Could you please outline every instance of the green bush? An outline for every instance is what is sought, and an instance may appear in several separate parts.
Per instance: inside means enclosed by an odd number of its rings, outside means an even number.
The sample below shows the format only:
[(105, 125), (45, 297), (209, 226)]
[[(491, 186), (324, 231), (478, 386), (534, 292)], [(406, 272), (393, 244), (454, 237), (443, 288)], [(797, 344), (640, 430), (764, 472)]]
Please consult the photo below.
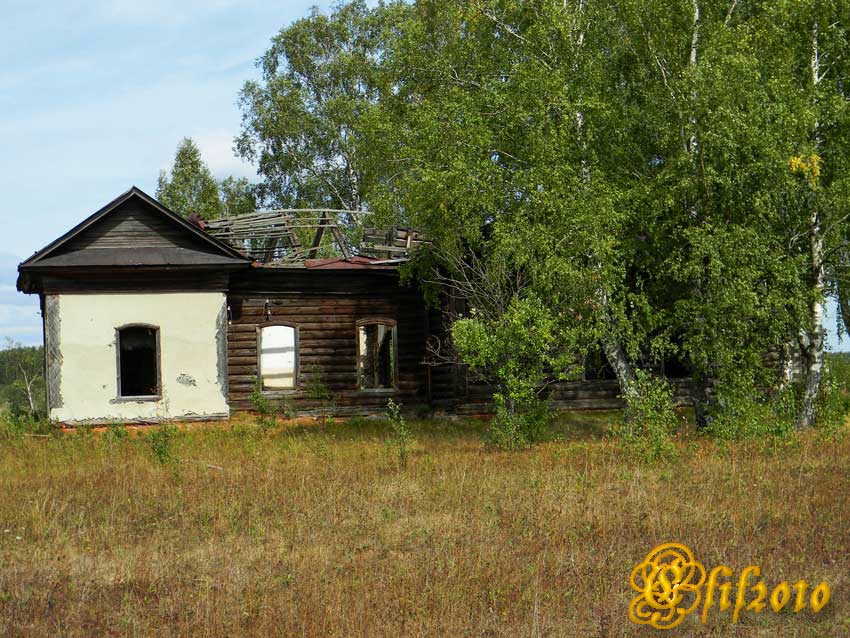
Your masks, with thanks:
[(816, 426), (821, 436), (832, 440), (844, 435), (846, 431), (845, 425), (847, 417), (850, 412), (850, 367), (848, 358), (840, 355), (832, 355), (827, 359), (816, 408)]
[(677, 418), (673, 405), (673, 392), (672, 387), (667, 380), (652, 375), (639, 369), (636, 374), (636, 392), (632, 397), (628, 397), (622, 423), (614, 431), (639, 458), (646, 461), (663, 461), (674, 457), (676, 453), (673, 443), (672, 436), (677, 424)]
[(45, 419), (41, 419), (27, 412), (2, 411), (0, 414), (0, 438), (15, 438), (29, 434), (42, 435), (49, 434), (55, 431), (50, 422)]
[(309, 371), (305, 385), (304, 392), (305, 397), (309, 400), (316, 403), (317, 416), (321, 424), (324, 426), (336, 410), (336, 403), (334, 395), (326, 384), (319, 368), (314, 366)]
[(540, 440), (552, 416), (544, 401), (533, 402), (529, 401), (518, 407), (499, 392), (493, 395), (496, 405), (496, 412), (491, 424), (489, 432), (491, 441), (496, 447), (508, 450), (515, 450), (527, 448)]
[(550, 418), (550, 412), (541, 392), (555, 370), (558, 380), (567, 380), (566, 370), (575, 374), (576, 357), (567, 345), (574, 337), (566, 331), (561, 317), (557, 315), (540, 299), (530, 296), (525, 298), (513, 298), (506, 312), (495, 317), (471, 311), (470, 316), (458, 320), (452, 326), (452, 338), (457, 351), (472, 373), (495, 386), (496, 413), (491, 425), (492, 443), (504, 449), (521, 449), (539, 441)]
[(156, 427), (152, 427), (146, 438), (149, 447), (154, 460), (163, 465), (174, 464), (177, 460), (173, 450), (173, 442), (178, 433), (178, 429), (173, 425), (167, 423)]
[(401, 412), (401, 404), (397, 404), (390, 398), (387, 404), (387, 417), (391, 430), (391, 435), (387, 438), (386, 443), (387, 450), (398, 462), (401, 467), (406, 467), (408, 459), (416, 444), (416, 441), (411, 432)]
[(117, 423), (112, 423), (107, 425), (106, 431), (103, 438), (110, 444), (118, 442), (128, 438), (129, 434), (123, 424)]
[(249, 398), (257, 415), (257, 424), (260, 429), (265, 431), (269, 429), (275, 424), (276, 418), (275, 411), (270, 401), (263, 391), (261, 382), (258, 379), (255, 383)]
[(728, 386), (718, 390), (718, 395), (706, 433), (717, 438), (725, 440), (741, 440), (771, 437), (784, 437), (794, 432), (797, 401), (797, 388), (790, 387), (774, 396), (767, 396), (755, 389), (741, 386)]

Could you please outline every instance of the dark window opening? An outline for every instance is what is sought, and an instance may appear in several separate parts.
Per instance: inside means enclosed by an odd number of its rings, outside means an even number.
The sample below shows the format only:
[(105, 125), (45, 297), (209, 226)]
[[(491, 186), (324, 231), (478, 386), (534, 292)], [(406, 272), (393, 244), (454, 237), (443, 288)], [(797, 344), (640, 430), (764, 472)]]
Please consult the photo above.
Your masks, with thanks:
[(397, 364), (396, 341), (396, 326), (392, 323), (375, 321), (359, 324), (357, 334), (358, 356), (358, 380), (360, 389), (393, 389), (396, 385), (396, 368)]
[(596, 380), (613, 380), (617, 378), (616, 374), (607, 359), (607, 358), (600, 348), (594, 348), (585, 355), (583, 379), (587, 381)]
[(153, 397), (160, 395), (159, 377), (158, 329), (152, 327), (140, 326), (131, 326), (118, 330), (119, 382), (119, 396), (124, 397)]
[(687, 378), (691, 376), (692, 370), (683, 354), (673, 353), (664, 357), (663, 364), (665, 377), (674, 379), (683, 378)]

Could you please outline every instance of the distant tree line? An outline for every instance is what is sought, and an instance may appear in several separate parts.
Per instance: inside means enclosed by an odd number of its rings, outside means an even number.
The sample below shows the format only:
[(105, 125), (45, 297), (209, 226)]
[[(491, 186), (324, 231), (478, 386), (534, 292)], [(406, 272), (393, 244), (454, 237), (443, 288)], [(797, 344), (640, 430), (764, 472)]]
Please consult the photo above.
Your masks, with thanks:
[(0, 411), (7, 411), (14, 416), (29, 415), (36, 418), (46, 417), (46, 400), (44, 374), (44, 352), (42, 346), (25, 346), (8, 339), (4, 348), (0, 350)]

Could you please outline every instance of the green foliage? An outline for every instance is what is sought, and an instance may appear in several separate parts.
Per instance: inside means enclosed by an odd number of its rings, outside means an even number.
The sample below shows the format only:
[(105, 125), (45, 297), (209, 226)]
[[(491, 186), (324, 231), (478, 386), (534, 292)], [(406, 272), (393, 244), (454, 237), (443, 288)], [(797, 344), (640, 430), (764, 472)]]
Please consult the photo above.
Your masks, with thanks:
[(671, 385), (664, 379), (653, 376), (643, 371), (637, 371), (636, 393), (627, 398), (627, 404), (622, 423), (614, 431), (639, 458), (648, 462), (669, 460), (677, 455), (672, 437), (677, 424), (677, 417), (673, 407), (673, 391)]
[(290, 399), (286, 396), (281, 396), (278, 400), (278, 405), (277, 412), (280, 418), (287, 420), (295, 418), (297, 414), (297, 412)]
[(387, 438), (385, 442), (386, 448), (388, 452), (398, 463), (402, 467), (406, 467), (408, 459), (416, 444), (416, 440), (413, 435), (401, 412), (402, 405), (395, 403), (392, 399), (388, 399), (386, 414), (390, 425), (391, 433)]
[(542, 394), (551, 369), (561, 378), (565, 378), (567, 367), (576, 360), (563, 346), (567, 338), (563, 325), (538, 298), (531, 296), (524, 299), (512, 298), (505, 313), (481, 312), (474, 307), (470, 316), (456, 321), (452, 327), (453, 342), (460, 356), (473, 372), (496, 386), (495, 398), (497, 410), (493, 423), (493, 440), (497, 445), (510, 449), (524, 447), (537, 441), (548, 419), (548, 412)]
[(159, 176), (156, 194), (157, 199), (178, 214), (184, 217), (194, 213), (205, 219), (210, 219), (225, 215), (236, 215), (254, 211), (257, 208), (253, 188), (246, 179), (229, 177), (220, 182), (216, 180), (203, 160), (199, 149), (191, 138), (184, 138), (178, 146), (172, 167), (168, 173), (162, 171)]
[[(279, 32), (260, 61), (261, 80), (244, 84), (240, 99), (244, 119), (237, 152), (259, 165), (263, 197), (278, 206), (299, 205), (373, 209), (379, 219), (421, 228), (433, 239), (433, 250), (407, 267), (462, 294), (474, 310), (451, 329), (457, 352), (476, 374), (494, 383), (501, 401), (497, 420), (507, 433), (535, 430), (516, 419), (537, 412), (549, 377), (575, 378), (580, 354), (605, 342), (634, 368), (674, 351), (700, 382), (721, 380), (723, 405), (713, 406), (714, 431), (733, 438), (786, 427), (764, 421), (777, 410), (758, 388), (775, 383), (764, 374), (762, 356), (811, 328), (812, 311), (827, 293), (846, 297), (847, 280), (850, 143), (848, 0), (823, 3), (757, 3), (644, 1), (547, 3), (439, 0), (369, 6), (353, 0), (324, 15), (317, 11)], [(826, 284), (819, 284), (811, 247), (822, 240)], [(822, 72), (812, 75), (813, 43), (823, 52)], [(647, 400), (660, 409), (661, 394)]]
[(347, 428), (350, 428), (355, 430), (360, 429), (366, 428), (370, 425), (370, 421), (366, 418), (362, 416), (354, 416), (346, 420), (345, 424)]
[(519, 408), (503, 395), (495, 392), (496, 413), (490, 425), (489, 436), (491, 443), (497, 447), (507, 450), (517, 450), (527, 448), (540, 440), (551, 418), (551, 413), (545, 402), (537, 400), (525, 403)]
[(850, 353), (846, 352), (830, 353), (826, 356), (827, 365), (840, 390), (846, 395), (850, 395)]
[(245, 178), (236, 178), (229, 176), (218, 182), (218, 187), (220, 203), (220, 214), (224, 216), (232, 216), (254, 212), (258, 208), (255, 187)]
[(169, 465), (177, 462), (177, 458), (174, 453), (173, 446), (174, 441), (179, 433), (178, 429), (174, 425), (167, 423), (156, 426), (152, 426), (146, 436), (146, 440), (153, 458), (157, 462), (162, 465)]
[(336, 402), (333, 394), (325, 382), (321, 370), (316, 367), (314, 367), (308, 371), (303, 395), (315, 405), (316, 413), (321, 424), (324, 426), (334, 413), (336, 409)]
[(20, 437), (28, 434), (43, 435), (48, 435), (54, 432), (52, 425), (47, 420), (38, 418), (26, 412), (20, 413), (16, 413), (9, 411), (0, 412), (0, 439), (10, 439)]
[(850, 416), (850, 355), (843, 353), (829, 355), (826, 360), (826, 368), (822, 381), (816, 409), (817, 418), (816, 425), (820, 436), (832, 440), (846, 435), (848, 414)]
[(129, 434), (123, 424), (117, 423), (108, 424), (106, 431), (103, 436), (106, 441), (111, 444), (115, 444), (128, 438)]
[(387, 167), (385, 157), (370, 162), (365, 151), (381, 143), (375, 132), (374, 103), (392, 87), (383, 70), (384, 48), (396, 15), (406, 10), (401, 3), (387, 7), (381, 5), (371, 10), (363, 0), (341, 3), (327, 16), (314, 9), (309, 16), (295, 22), (280, 31), (259, 61), (262, 80), (245, 82), (239, 101), (243, 114), (243, 129), (237, 140), (237, 153), (256, 164), (264, 180), (261, 186), (262, 197), (275, 205), (290, 207), (320, 206), (356, 210), (362, 207), (367, 189)]
[(255, 383), (251, 393), (249, 399), (257, 416), (257, 425), (261, 430), (266, 431), (275, 425), (276, 419), (276, 412), (270, 400), (263, 391), (262, 382), (258, 379)]
[(733, 440), (785, 437), (793, 433), (797, 408), (799, 404), (799, 387), (791, 386), (774, 395), (769, 395), (762, 391), (754, 390), (752, 382), (732, 380), (718, 386), (716, 403), (713, 408), (707, 433), (720, 439)]

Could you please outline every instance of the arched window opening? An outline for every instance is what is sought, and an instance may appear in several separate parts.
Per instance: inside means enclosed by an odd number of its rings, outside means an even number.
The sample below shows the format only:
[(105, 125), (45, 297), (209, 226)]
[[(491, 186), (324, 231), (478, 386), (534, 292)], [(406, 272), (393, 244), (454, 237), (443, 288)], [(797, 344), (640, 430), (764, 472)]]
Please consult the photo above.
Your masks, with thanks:
[(287, 325), (272, 325), (259, 328), (259, 372), (263, 389), (279, 390), (295, 389), (297, 385), (297, 331), (295, 327)]

